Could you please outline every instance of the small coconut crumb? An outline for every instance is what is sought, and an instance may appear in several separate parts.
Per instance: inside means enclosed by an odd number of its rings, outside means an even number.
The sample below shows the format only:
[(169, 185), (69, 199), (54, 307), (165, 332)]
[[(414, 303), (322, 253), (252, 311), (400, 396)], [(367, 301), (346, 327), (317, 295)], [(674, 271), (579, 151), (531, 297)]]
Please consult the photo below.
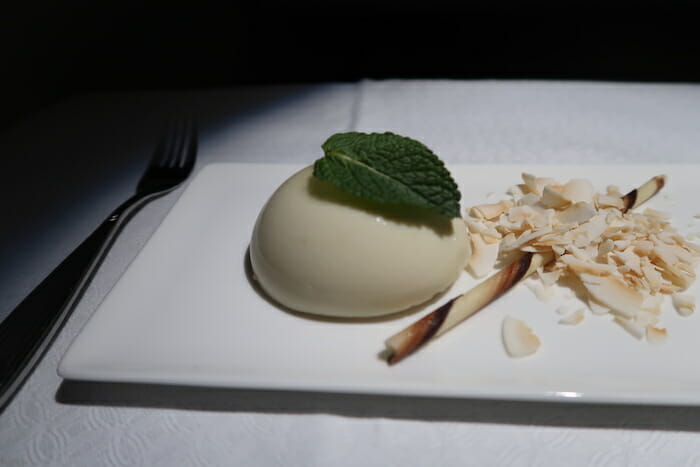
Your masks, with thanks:
[(580, 323), (584, 320), (585, 314), (585, 310), (581, 308), (566, 316), (559, 320), (559, 324), (568, 325), (576, 325)]
[(667, 338), (667, 330), (663, 328), (658, 328), (651, 326), (647, 326), (646, 331), (646, 338), (648, 343), (655, 345), (659, 345), (665, 343)]
[(519, 185), (513, 185), (507, 189), (507, 194), (511, 196), (512, 198), (517, 199), (521, 197), (524, 193), (524, 192), (523, 188)]
[(541, 344), (539, 339), (528, 326), (524, 321), (514, 318), (510, 316), (506, 316), (502, 323), (502, 338), (505, 350), (510, 357), (517, 358), (528, 356), (534, 354), (539, 348)]
[(634, 322), (634, 320), (620, 316), (614, 317), (614, 322), (618, 324), (630, 334), (638, 339), (644, 339), (646, 332), (646, 328)]
[(658, 315), (652, 312), (646, 311), (639, 311), (634, 317), (633, 319), (636, 324), (646, 327), (646, 326), (655, 325), (658, 323), (659, 319)]
[(583, 202), (579, 202), (559, 212), (557, 217), (559, 222), (563, 224), (579, 224), (590, 220), (596, 213), (595, 207), (591, 204)]
[(672, 302), (674, 307), (680, 316), (688, 316), (694, 313), (695, 309), (695, 301), (693, 296), (686, 294), (681, 294), (677, 293), (672, 295)]
[(525, 282), (526, 287), (530, 289), (540, 301), (545, 302), (549, 302), (555, 295), (555, 290), (554, 286), (546, 286), (541, 283), (542, 282), (531, 280)]

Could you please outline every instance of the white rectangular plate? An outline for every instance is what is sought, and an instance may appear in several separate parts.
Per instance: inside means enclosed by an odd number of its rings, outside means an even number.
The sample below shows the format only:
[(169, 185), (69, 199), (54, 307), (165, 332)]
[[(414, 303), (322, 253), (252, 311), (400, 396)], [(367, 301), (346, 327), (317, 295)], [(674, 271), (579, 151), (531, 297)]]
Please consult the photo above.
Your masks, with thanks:
[[(465, 273), (444, 296), (411, 315), (367, 322), (341, 322), (301, 317), (276, 308), (254, 290), (245, 274), (244, 261), (253, 225), (262, 206), (281, 182), (301, 167), (288, 165), (221, 164), (206, 166), (191, 183), (159, 228), (72, 344), (59, 366), (61, 377), (77, 380), (401, 395), (532, 400), (676, 404), (700, 404), (700, 379), (695, 356), (700, 354), (700, 316), (679, 317), (667, 298), (661, 320), (669, 334), (666, 344), (654, 346), (636, 339), (607, 318), (589, 314), (579, 326), (560, 326), (555, 309), (564, 299), (563, 289), (551, 302), (542, 302), (522, 285), (478, 314), (396, 366), (390, 367), (379, 357), (384, 340), (433, 308), (477, 283)], [(521, 171), (559, 179), (588, 178), (601, 190), (613, 183), (624, 192), (663, 172), (669, 176), (667, 187), (647, 205), (671, 213), (678, 229), (685, 233), (700, 232), (698, 189), (700, 165), (635, 166), (555, 166), (457, 165), (450, 168), (463, 193), (463, 207), (500, 199), (509, 186), (519, 183)], [(501, 345), (500, 324), (506, 313), (525, 319), (543, 343), (536, 355), (521, 359), (508, 359)]]

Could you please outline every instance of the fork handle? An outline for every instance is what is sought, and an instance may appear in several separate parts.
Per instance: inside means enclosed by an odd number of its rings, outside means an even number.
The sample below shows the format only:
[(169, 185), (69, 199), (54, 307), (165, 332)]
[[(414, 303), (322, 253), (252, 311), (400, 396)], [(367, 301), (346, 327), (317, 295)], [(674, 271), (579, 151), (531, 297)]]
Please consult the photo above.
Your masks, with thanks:
[(106, 220), (48, 275), (0, 324), (0, 413), (4, 409), (32, 371), (48, 348), (75, 307), (123, 226), (147, 202), (165, 193), (159, 193), (148, 197), (134, 196), (115, 209)]

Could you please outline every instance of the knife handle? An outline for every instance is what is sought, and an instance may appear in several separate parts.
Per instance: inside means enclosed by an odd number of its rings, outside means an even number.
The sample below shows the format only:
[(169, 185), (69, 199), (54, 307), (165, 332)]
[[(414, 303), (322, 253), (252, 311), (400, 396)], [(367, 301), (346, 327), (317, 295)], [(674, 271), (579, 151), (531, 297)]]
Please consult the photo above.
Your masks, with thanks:
[(123, 226), (145, 203), (154, 198), (132, 197), (120, 206), (88, 237), (67, 257), (0, 323), (0, 414), (30, 374), (50, 345), (75, 307)]

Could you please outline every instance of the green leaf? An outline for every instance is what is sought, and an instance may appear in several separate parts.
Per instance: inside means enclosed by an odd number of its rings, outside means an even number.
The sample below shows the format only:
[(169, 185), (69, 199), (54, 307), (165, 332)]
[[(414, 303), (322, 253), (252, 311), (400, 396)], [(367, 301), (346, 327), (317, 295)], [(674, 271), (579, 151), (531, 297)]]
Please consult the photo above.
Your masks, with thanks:
[(314, 176), (356, 196), (368, 199), (375, 202), (423, 208), (448, 217), (461, 217), (459, 202), (461, 197), (457, 185), (440, 159), (428, 148), (418, 141), (391, 133), (376, 133), (368, 134), (356, 132), (334, 134), (322, 146), (325, 156), (314, 163)]

